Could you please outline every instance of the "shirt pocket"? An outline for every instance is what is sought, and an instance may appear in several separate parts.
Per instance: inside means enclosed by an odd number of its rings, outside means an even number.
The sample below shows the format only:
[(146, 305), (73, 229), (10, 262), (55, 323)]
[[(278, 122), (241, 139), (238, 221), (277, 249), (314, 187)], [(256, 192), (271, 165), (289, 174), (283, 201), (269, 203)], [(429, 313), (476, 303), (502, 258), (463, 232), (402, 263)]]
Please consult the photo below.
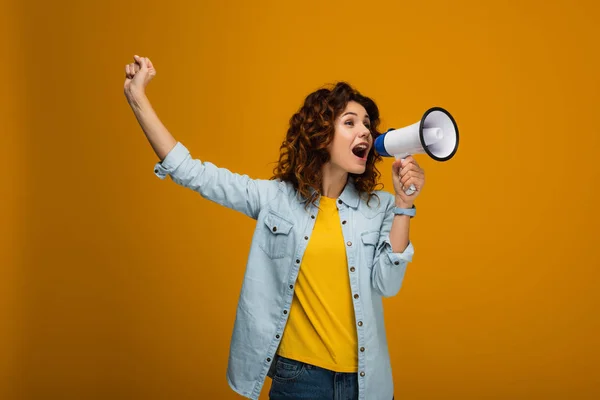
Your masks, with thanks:
[(372, 268), (374, 260), (375, 252), (379, 239), (379, 231), (369, 231), (361, 233), (362, 248), (365, 262), (369, 268)]
[(265, 229), (264, 239), (259, 243), (259, 247), (272, 259), (276, 259), (285, 257), (289, 245), (290, 233), (293, 226), (293, 223), (272, 211), (269, 211), (264, 220)]

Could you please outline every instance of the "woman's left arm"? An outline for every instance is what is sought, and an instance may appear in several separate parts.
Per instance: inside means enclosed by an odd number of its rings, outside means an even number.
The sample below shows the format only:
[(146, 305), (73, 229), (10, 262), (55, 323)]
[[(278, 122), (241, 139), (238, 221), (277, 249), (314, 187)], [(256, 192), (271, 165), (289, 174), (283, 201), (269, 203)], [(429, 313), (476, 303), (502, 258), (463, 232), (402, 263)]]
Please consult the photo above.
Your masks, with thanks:
[[(421, 192), (425, 183), (425, 176), (424, 172), (416, 162), (412, 156), (409, 156), (402, 160), (396, 160), (392, 165), (393, 182), (395, 193), (395, 207), (407, 209), (412, 209), (416, 198)], [(403, 252), (409, 243), (409, 234), (410, 216), (398, 214), (394, 216), (393, 222), (390, 232), (390, 239), (392, 246), (393, 252)], [(405, 194), (405, 190), (411, 186), (413, 184), (417, 191), (410, 195)]]
[[(394, 207), (409, 209), (413, 207), (414, 201), (423, 188), (425, 181), (424, 173), (411, 156), (403, 160), (396, 160), (392, 166), (394, 188), (395, 190), (394, 202), (388, 205), (380, 234), (380, 240), (375, 257), (371, 278), (373, 288), (383, 296), (388, 297), (394, 296), (400, 290), (408, 262), (412, 261), (414, 249), (409, 239), (410, 216), (397, 214), (393, 212)], [(412, 195), (406, 195), (404, 189), (409, 188), (411, 184), (415, 186), (416, 190)]]

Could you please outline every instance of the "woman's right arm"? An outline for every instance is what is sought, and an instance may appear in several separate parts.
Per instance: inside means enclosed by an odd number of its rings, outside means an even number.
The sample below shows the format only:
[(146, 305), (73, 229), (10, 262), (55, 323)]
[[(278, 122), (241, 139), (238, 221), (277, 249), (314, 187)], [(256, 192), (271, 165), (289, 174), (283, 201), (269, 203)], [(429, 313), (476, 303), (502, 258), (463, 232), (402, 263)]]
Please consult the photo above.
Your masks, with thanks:
[(127, 100), (148, 140), (160, 160), (156, 165), (154, 171), (157, 176), (163, 180), (168, 174), (174, 182), (197, 192), (205, 198), (227, 207), (243, 213), (257, 220), (260, 210), (273, 199), (284, 186), (282, 182), (271, 180), (252, 179), (247, 176), (234, 173), (224, 168), (220, 168), (209, 162), (205, 162), (192, 158), (186, 147), (175, 139), (162, 123), (153, 109), (145, 93), (145, 87), (155, 75), (156, 71), (149, 59), (135, 56), (136, 62), (126, 66), (126, 79), (124, 89)]
[(156, 71), (151, 62), (148, 58), (134, 56), (136, 62), (126, 65), (126, 78), (124, 86), (124, 90), (126, 98), (151, 146), (161, 161), (165, 158), (168, 153), (174, 148), (177, 142), (160, 120), (152, 107), (150, 102), (145, 93), (145, 89), (147, 85), (152, 79), (156, 75)]

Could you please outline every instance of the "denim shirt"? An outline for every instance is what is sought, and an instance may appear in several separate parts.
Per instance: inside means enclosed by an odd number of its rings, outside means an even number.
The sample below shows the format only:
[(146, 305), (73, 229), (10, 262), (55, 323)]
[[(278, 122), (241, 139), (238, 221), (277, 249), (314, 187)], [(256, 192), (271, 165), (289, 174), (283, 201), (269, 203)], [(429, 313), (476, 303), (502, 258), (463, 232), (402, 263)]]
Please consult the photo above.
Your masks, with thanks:
[[(231, 338), (227, 375), (228, 384), (236, 393), (251, 399), (258, 399), (267, 375), (271, 377), (277, 360), (277, 350), (289, 316), (297, 275), (319, 211), (318, 207), (310, 205), (305, 209), (306, 202), (290, 183), (278, 180), (253, 179), (193, 158), (185, 146), (178, 142), (163, 160), (155, 165), (155, 174), (163, 180), (169, 174), (174, 182), (198, 192), (202, 197), (245, 214), (257, 221), (251, 244)], [(389, 237), (393, 218), (394, 196), (384, 191), (375, 191), (380, 199), (374, 198), (367, 204), (354, 187), (353, 180), (349, 179), (337, 202), (347, 259), (347, 269), (350, 279), (358, 341), (358, 370), (359, 400), (391, 400), (393, 396), (393, 381), (384, 322), (382, 298), (395, 295), (400, 289), (408, 262), (412, 260), (414, 250), (411, 242), (401, 254), (393, 252)]]

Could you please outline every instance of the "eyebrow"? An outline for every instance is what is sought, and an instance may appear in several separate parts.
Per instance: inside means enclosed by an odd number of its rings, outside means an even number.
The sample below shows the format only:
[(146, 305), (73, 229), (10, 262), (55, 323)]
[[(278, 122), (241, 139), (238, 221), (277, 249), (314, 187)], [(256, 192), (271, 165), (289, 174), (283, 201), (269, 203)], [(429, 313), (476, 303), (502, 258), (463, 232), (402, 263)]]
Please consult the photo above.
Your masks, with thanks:
[[(347, 112), (343, 114), (342, 117), (344, 117), (344, 116), (349, 114), (354, 115), (358, 117), (358, 115), (356, 113), (352, 112)], [(364, 116), (369, 119), (370, 119), (369, 115), (367, 114)]]

